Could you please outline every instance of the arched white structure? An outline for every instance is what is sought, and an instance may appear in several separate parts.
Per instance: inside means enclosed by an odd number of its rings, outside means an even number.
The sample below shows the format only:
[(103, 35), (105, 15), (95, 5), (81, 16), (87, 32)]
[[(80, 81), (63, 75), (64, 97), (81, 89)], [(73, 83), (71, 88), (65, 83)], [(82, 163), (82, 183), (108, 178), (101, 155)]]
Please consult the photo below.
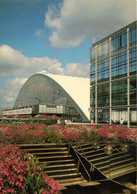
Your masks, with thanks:
[(55, 81), (68, 93), (81, 109), (87, 117), (89, 120), (90, 116), (89, 108), (90, 106), (90, 82), (89, 78), (77, 77), (70, 76), (58, 75), (51, 74), (45, 73), (41, 73), (51, 78)]
[[(16, 100), (14, 105), (14, 109), (29, 107), (32, 107), (32, 114), (34, 114), (41, 113), (39, 107), (50, 107), (50, 114), (55, 113), (54, 111), (52, 113), (52, 107), (62, 106), (63, 110), (62, 115), (64, 115), (63, 118), (68, 118), (82, 121), (87, 122), (89, 121), (90, 113), (88, 110), (90, 106), (90, 83), (89, 78), (76, 77), (60, 75), (56, 75), (44, 73), (38, 73), (33, 75), (32, 75), (25, 83), (21, 89)], [(48, 113), (46, 108), (44, 113)], [(60, 112), (55, 112), (58, 114), (60, 114)]]

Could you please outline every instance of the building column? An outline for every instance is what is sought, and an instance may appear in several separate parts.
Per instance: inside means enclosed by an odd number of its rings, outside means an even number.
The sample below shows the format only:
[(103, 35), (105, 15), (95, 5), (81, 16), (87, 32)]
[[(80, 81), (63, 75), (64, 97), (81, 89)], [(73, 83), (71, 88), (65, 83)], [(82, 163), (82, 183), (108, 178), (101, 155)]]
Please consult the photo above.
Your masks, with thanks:
[(111, 93), (112, 89), (111, 76), (111, 38), (110, 36), (109, 43), (109, 48), (110, 62), (110, 67), (109, 65), (110, 71), (110, 92), (109, 90), (110, 96), (110, 105), (108, 106), (110, 106), (109, 110), (110, 116), (109, 120), (109, 124), (112, 124), (111, 119), (112, 121), (111, 113), (112, 115), (112, 107), (111, 109), (112, 103), (112, 91)]
[[(97, 124), (97, 114), (98, 116), (97, 107), (97, 62), (95, 64), (95, 85), (96, 83), (95, 90), (95, 124)], [(96, 44), (95, 51), (95, 60), (97, 61), (97, 46)]]
[(130, 127), (130, 85), (129, 74), (130, 76), (129, 71), (130, 71), (129, 68), (129, 28), (127, 28), (127, 107), (128, 105), (127, 112), (127, 127)]

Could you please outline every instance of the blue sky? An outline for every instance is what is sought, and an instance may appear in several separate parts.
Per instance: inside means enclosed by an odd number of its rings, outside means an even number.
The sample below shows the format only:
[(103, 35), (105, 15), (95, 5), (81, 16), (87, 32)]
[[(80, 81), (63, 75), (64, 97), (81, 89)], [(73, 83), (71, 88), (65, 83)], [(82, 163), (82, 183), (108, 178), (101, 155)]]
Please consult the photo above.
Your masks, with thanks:
[(123, 27), (136, 20), (136, 0), (59, 0), (0, 0), (0, 107), (12, 107), (19, 91), (25, 81), (33, 74), (42, 71), (46, 71), (55, 74), (61, 74), (74, 76), (89, 77), (89, 65), (90, 49), (93, 43), (98, 40)]

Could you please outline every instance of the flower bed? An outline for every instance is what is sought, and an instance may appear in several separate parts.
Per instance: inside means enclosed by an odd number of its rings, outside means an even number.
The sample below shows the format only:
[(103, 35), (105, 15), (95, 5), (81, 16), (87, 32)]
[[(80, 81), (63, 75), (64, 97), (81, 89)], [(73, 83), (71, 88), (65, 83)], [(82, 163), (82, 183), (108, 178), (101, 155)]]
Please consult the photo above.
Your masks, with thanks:
[(3, 123), (7, 123), (11, 124), (12, 123), (16, 123), (20, 122), (25, 123), (27, 124), (31, 122), (32, 123), (42, 123), (48, 125), (56, 124), (58, 119), (61, 118), (55, 115), (48, 115), (44, 114), (40, 114), (38, 115), (33, 116), (29, 115), (13, 115), (1, 116), (0, 119)]
[(59, 189), (59, 183), (53, 179), (48, 177), (44, 171), (45, 167), (45, 164), (41, 165), (38, 163), (37, 159), (33, 155), (26, 153), (25, 153), (17, 147), (16, 147), (12, 145), (7, 145), (5, 146), (1, 144), (0, 147), (1, 148), (0, 155), (0, 193), (4, 194), (5, 193), (37, 193), (41, 194), (50, 193), (58, 193)]
[(44, 124), (35, 123), (31, 124), (8, 124), (0, 123), (0, 193), (43, 193), (41, 194), (50, 193), (58, 193), (59, 189), (59, 183), (54, 180), (49, 178), (44, 171), (45, 165), (47, 164), (40, 165), (37, 160), (35, 156), (25, 153), (17, 147), (16, 147), (11, 144), (24, 144), (45, 143), (49, 143), (76, 142), (80, 143), (87, 142), (112, 141), (115, 141), (131, 143), (136, 143), (137, 137), (137, 130), (129, 129), (124, 127), (118, 126), (102, 126), (98, 128), (94, 125), (87, 126), (57, 125), (52, 125), (48, 126)]
[(119, 126), (101, 126), (98, 130), (95, 125), (94, 127), (93, 125), (89, 126), (80, 126), (63, 125), (65, 126), (57, 125), (50, 125), (48, 126), (44, 124), (35, 123), (31, 124), (2, 124), (1, 122), (0, 127), (0, 142), (7, 144), (18, 144), (31, 143), (29, 144), (38, 143), (50, 143), (77, 142), (81, 142), (102, 141), (119, 141), (131, 143), (136, 143), (137, 137), (137, 130)]

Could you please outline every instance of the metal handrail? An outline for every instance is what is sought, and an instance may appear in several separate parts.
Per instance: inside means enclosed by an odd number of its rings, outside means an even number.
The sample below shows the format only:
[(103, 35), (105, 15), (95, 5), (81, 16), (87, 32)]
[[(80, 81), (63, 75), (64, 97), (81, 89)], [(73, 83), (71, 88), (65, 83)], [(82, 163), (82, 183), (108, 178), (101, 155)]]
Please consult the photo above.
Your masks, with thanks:
[(75, 149), (74, 150), (72, 143), (71, 146), (73, 149), (78, 159), (78, 168), (77, 169), (79, 173), (79, 168), (80, 164), (80, 162), (83, 167), (85, 171), (89, 178), (89, 181), (91, 181), (91, 177), (88, 172), (80, 158)]

